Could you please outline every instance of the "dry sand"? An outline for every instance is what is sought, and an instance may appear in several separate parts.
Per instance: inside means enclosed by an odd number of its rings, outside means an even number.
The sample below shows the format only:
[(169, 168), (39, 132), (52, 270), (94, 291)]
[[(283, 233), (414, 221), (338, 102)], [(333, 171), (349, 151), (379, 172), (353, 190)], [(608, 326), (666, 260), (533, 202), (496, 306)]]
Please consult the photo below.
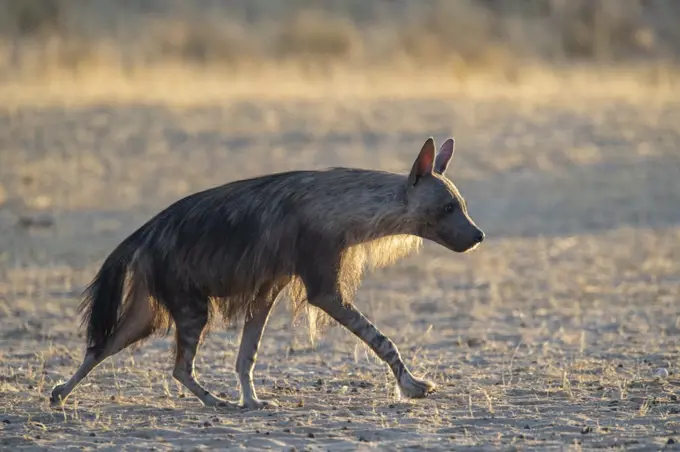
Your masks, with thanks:
[[(582, 99), (576, 95), (564, 102), (457, 97), (437, 101), (404, 96), (394, 100), (244, 100), (191, 107), (127, 103), (71, 106), (15, 106), (0, 113), (0, 180), (6, 201), (0, 211), (0, 444), (2, 450), (82, 449), (121, 450), (226, 450), (248, 448), (285, 450), (360, 450), (430, 449), (451, 450), (673, 449), (680, 440), (678, 357), (680, 266), (680, 103)], [(393, 267), (367, 276), (356, 303), (397, 345), (415, 374), (435, 380), (440, 390), (427, 400), (397, 400), (389, 372), (358, 340), (338, 327), (330, 330), (313, 346), (307, 339), (305, 324), (292, 325), (283, 306), (268, 326), (255, 372), (260, 396), (279, 400), (281, 408), (261, 411), (229, 411), (204, 408), (172, 379), (171, 337), (155, 339), (106, 361), (79, 386), (63, 408), (50, 408), (48, 394), (55, 382), (69, 377), (80, 363), (84, 346), (76, 312), (79, 294), (108, 252), (151, 215), (181, 195), (238, 178), (275, 171), (343, 165), (407, 171), (424, 138), (431, 134), (439, 141), (455, 133), (458, 149), (449, 172), (468, 201), (471, 214), (489, 238), (477, 252), (458, 256), (432, 244)], [(196, 370), (207, 387), (232, 399), (238, 396), (234, 365), (240, 327), (235, 325), (213, 330), (199, 353)], [(660, 367), (670, 372), (667, 378), (654, 377)]]

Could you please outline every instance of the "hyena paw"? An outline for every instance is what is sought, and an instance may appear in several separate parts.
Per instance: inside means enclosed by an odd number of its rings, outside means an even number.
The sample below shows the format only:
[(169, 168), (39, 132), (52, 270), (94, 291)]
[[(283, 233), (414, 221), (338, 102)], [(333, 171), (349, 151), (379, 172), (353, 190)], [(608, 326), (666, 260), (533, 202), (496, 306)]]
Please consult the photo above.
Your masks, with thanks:
[(206, 407), (223, 408), (234, 409), (238, 407), (237, 403), (229, 401), (210, 395), (210, 397), (206, 397), (202, 402)]
[(241, 409), (247, 409), (256, 410), (270, 408), (275, 408), (279, 406), (277, 402), (271, 400), (252, 399), (243, 402), (239, 405)]
[(60, 384), (56, 386), (52, 389), (52, 390), (50, 398), (50, 404), (53, 406), (58, 406), (62, 404), (64, 402), (63, 391), (65, 384)]
[(399, 384), (400, 391), (405, 396), (409, 398), (423, 398), (435, 392), (436, 392), (436, 385), (432, 381), (426, 380), (421, 380), (411, 377), (405, 377)]

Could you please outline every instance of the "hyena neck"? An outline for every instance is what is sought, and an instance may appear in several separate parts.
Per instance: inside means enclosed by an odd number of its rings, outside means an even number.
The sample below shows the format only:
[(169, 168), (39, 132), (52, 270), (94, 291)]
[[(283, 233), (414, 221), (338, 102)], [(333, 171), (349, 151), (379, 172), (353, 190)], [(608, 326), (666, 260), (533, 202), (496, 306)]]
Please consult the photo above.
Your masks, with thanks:
[(407, 206), (407, 176), (393, 173), (371, 171), (360, 175), (366, 181), (349, 200), (345, 211), (341, 214), (345, 217), (344, 228), (348, 243), (360, 243), (397, 235), (414, 235), (416, 229), (413, 222), (409, 216)]

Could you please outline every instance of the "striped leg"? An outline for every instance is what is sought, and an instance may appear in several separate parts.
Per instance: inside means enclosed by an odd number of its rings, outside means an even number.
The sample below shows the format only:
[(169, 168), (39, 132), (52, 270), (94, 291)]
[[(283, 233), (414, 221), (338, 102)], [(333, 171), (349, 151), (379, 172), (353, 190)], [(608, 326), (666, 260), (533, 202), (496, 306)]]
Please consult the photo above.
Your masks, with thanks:
[(422, 398), (435, 391), (435, 384), (429, 381), (418, 380), (413, 376), (404, 363), (395, 344), (378, 330), (363, 314), (350, 304), (343, 303), (341, 296), (336, 293), (332, 295), (320, 295), (309, 301), (324, 311), (367, 344), (384, 362), (388, 364), (394, 375), (403, 394), (411, 398)]
[(253, 381), (253, 371), (262, 335), (272, 308), (275, 303), (267, 301), (261, 304), (254, 311), (246, 316), (241, 342), (236, 362), (236, 369), (241, 388), (241, 406), (245, 408), (256, 409), (278, 406), (276, 402), (258, 399)]

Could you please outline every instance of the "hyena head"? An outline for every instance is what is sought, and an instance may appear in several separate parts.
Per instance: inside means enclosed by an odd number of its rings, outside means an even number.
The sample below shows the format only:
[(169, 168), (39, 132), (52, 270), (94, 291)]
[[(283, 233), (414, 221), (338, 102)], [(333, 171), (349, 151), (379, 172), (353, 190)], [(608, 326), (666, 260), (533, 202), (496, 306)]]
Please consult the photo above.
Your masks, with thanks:
[(472, 220), (468, 214), (466, 203), (454, 184), (444, 175), (454, 153), (455, 144), (453, 138), (447, 139), (436, 154), (434, 139), (428, 138), (414, 163), (408, 179), (407, 200), (409, 216), (415, 227), (415, 234), (425, 239), (431, 240), (456, 252), (465, 252), (473, 249), (482, 242), (485, 236), (483, 232)]

